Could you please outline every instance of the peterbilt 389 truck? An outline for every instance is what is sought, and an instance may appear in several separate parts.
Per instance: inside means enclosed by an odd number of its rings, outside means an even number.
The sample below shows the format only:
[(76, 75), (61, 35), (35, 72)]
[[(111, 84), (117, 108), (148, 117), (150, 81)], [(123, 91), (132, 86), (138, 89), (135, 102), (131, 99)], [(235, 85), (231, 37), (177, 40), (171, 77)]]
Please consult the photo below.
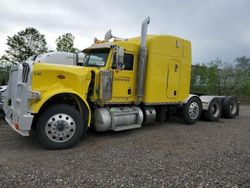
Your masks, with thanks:
[(42, 145), (50, 149), (62, 149), (69, 148), (76, 144), (86, 132), (89, 127), (93, 127), (97, 131), (119, 131), (138, 128), (145, 124), (156, 120), (163, 121), (172, 114), (179, 114), (186, 124), (194, 124), (201, 116), (210, 121), (218, 121), (221, 115), (228, 118), (234, 118), (240, 113), (237, 98), (229, 96), (213, 96), (190, 94), (191, 56), (191, 43), (181, 38), (167, 35), (147, 35), (147, 28), (150, 21), (149, 17), (144, 20), (142, 25), (141, 36), (124, 40), (112, 36), (111, 31), (107, 32), (103, 41), (95, 40), (94, 44), (83, 50), (84, 56), (79, 56), (79, 52), (73, 55), (73, 63), (60, 63), (63, 57), (59, 54), (46, 64), (46, 60), (40, 56), (33, 56), (24, 62), (17, 65), (11, 69), (9, 79), (6, 99), (4, 105), (5, 119), (15, 131), (24, 136), (29, 136), (31, 130), (35, 130)]

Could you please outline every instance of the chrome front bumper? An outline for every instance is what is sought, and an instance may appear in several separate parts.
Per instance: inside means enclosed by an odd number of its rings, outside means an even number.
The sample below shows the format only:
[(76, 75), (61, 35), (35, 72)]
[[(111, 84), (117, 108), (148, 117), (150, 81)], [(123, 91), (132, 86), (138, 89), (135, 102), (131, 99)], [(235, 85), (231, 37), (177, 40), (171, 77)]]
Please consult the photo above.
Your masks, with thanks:
[(17, 120), (16, 120), (9, 118), (6, 114), (5, 119), (12, 128), (17, 132), (23, 136), (29, 136), (29, 132), (30, 132), (33, 119), (34, 116), (30, 114), (27, 114), (19, 117), (18, 115)]
[(4, 103), (0, 102), (0, 110), (4, 109), (3, 108), (3, 104)]
[[(37, 93), (29, 90), (29, 85), (30, 85), (28, 81), (29, 80), (31, 75), (31, 71), (27, 72), (25, 68), (26, 67), (21, 64), (19, 64), (11, 69), (9, 78), (9, 82), (7, 87), (7, 91), (5, 99), (3, 108), (5, 113), (5, 119), (8, 123), (15, 131), (24, 136), (29, 136), (29, 133), (31, 129), (32, 123), (34, 117), (31, 113), (29, 107), (29, 100), (33, 98)], [(26, 77), (23, 76), (26, 75)]]
[(0, 110), (4, 109), (3, 108), (3, 105), (2, 92), (0, 92)]

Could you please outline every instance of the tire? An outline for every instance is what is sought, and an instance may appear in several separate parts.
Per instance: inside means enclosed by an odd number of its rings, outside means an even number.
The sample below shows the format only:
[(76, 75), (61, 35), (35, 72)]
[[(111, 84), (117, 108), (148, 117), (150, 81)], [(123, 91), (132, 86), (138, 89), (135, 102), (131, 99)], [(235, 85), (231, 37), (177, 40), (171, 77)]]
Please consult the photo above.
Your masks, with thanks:
[(205, 110), (202, 112), (203, 116), (205, 119), (206, 120), (214, 122), (219, 121), (220, 118), (222, 113), (222, 109), (221, 100), (217, 98), (215, 98), (210, 102), (208, 110)]
[(43, 146), (49, 149), (65, 149), (73, 147), (77, 142), (79, 142), (86, 128), (83, 119), (80, 114), (76, 109), (69, 105), (63, 104), (59, 104), (49, 108), (38, 118), (37, 125), (37, 131), (38, 139)]
[(200, 100), (196, 97), (191, 97), (185, 105), (183, 105), (182, 110), (182, 118), (185, 123), (189, 125), (196, 123), (196, 121), (198, 121), (200, 117), (202, 109), (202, 105)]
[(238, 102), (236, 98), (237, 97), (228, 96), (224, 98), (222, 106), (222, 116), (225, 118), (233, 119), (234, 118), (238, 115), (239, 111), (239, 107)]

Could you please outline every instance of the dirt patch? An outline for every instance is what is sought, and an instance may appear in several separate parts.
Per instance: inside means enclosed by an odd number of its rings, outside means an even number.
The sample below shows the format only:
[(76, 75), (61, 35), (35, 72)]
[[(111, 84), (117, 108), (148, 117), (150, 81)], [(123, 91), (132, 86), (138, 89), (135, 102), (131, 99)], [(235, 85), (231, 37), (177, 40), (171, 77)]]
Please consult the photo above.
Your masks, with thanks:
[(250, 187), (250, 106), (241, 106), (241, 112), (240, 116), (233, 120), (223, 119), (216, 123), (201, 121), (192, 126), (188, 126), (175, 119), (169, 120), (163, 124), (156, 123), (148, 125), (140, 129), (118, 132), (97, 133), (93, 131), (88, 131), (87, 134), (77, 146), (69, 150), (55, 151), (45, 150), (34, 137), (28, 138), (20, 136), (7, 125), (1, 116), (0, 119), (0, 187), (17, 187), (22, 186), (29, 187), (33, 186), (40, 187), (78, 187), (95, 187), (99, 186), (108, 187), (222, 187)]

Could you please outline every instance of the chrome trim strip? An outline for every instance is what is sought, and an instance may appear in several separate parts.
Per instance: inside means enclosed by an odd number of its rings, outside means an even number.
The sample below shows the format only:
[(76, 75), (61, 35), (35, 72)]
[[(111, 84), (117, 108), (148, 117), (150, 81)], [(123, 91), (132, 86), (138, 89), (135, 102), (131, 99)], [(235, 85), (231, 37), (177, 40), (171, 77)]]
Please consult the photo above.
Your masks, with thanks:
[(150, 103), (146, 103), (144, 102), (141, 104), (149, 106), (147, 105), (165, 105), (178, 104), (180, 105), (184, 103), (180, 102), (160, 102)]

